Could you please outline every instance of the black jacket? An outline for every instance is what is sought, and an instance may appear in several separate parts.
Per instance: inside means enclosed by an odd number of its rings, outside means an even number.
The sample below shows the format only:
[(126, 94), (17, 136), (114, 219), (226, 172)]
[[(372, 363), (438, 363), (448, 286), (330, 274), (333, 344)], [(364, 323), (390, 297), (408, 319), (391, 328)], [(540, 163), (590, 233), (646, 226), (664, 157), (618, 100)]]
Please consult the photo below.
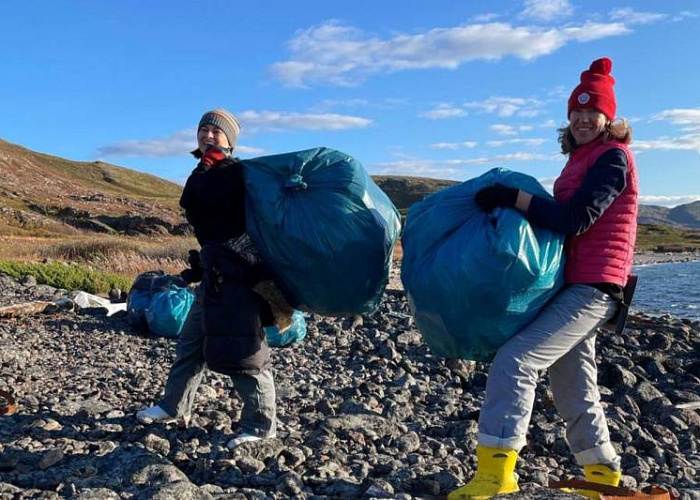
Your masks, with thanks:
[(201, 164), (193, 170), (187, 180), (179, 203), (185, 210), (185, 215), (189, 223), (193, 226), (196, 237), (201, 246), (210, 243), (221, 243), (241, 235), (245, 232), (245, 188), (242, 163), (235, 159), (225, 159), (205, 171)]
[(269, 306), (251, 287), (264, 276), (265, 265), (252, 266), (239, 257), (226, 245), (227, 241), (240, 236), (245, 232), (245, 189), (242, 164), (234, 159), (226, 159), (206, 170), (200, 165), (195, 168), (187, 180), (180, 202), (201, 246), (201, 266), (204, 272), (199, 296), (202, 312), (202, 330), (205, 336), (204, 357), (208, 367), (214, 371), (230, 375), (258, 373), (270, 364), (270, 357), (263, 326), (271, 323), (271, 314)]

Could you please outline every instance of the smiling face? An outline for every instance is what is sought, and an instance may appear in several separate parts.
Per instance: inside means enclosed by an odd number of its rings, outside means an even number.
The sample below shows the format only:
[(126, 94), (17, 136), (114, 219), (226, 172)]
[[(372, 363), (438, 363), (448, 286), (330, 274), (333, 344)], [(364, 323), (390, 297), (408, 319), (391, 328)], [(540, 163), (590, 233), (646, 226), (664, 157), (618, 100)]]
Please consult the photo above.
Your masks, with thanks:
[(569, 119), (570, 123), (569, 127), (576, 143), (579, 146), (587, 144), (596, 139), (605, 129), (607, 119), (605, 115), (599, 111), (593, 108), (584, 108), (580, 109), (572, 109)]
[(201, 153), (205, 153), (208, 146), (216, 146), (220, 148), (225, 148), (230, 149), (231, 147), (227, 137), (221, 129), (213, 125), (207, 124), (209, 125), (204, 125), (197, 131), (198, 148)]

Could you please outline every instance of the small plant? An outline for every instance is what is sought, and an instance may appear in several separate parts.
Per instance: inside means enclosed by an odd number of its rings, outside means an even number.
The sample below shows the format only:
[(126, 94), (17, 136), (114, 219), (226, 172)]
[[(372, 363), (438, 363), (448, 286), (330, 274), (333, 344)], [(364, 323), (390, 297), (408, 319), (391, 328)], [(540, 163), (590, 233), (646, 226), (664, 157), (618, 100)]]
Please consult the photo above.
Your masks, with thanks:
[(44, 263), (31, 263), (14, 261), (0, 260), (0, 271), (14, 278), (30, 275), (34, 276), (39, 284), (44, 284), (59, 288), (71, 290), (81, 290), (91, 293), (104, 293), (109, 291), (112, 287), (126, 290), (130, 287), (132, 279), (124, 276), (96, 271), (76, 265), (65, 264), (55, 261)]

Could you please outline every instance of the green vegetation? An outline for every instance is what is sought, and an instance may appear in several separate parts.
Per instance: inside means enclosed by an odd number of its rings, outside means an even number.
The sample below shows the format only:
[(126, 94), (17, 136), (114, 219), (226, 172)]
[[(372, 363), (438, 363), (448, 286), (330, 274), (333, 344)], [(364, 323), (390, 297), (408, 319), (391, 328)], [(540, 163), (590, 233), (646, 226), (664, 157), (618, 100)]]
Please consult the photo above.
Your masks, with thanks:
[(71, 290), (81, 290), (91, 293), (101, 293), (108, 292), (112, 286), (128, 290), (131, 284), (131, 279), (118, 275), (96, 271), (75, 265), (71, 265), (53, 261), (46, 263), (29, 263), (4, 260), (0, 260), (0, 271), (14, 278), (30, 275), (34, 276), (39, 284), (44, 284), (59, 288)]
[(646, 224), (639, 225), (637, 240), (637, 250), (659, 250), (660, 247), (672, 248), (678, 250), (691, 250), (700, 249), (700, 231), (696, 231), (674, 227), (668, 225)]

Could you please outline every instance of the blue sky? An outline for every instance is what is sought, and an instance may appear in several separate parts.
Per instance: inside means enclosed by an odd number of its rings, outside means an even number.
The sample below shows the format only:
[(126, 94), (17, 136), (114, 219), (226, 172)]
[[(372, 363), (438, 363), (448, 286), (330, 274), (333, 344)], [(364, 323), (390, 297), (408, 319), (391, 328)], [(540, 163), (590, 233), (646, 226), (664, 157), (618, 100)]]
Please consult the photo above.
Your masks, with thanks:
[(417, 175), (466, 181), (497, 165), (528, 173), (549, 187), (565, 163), (556, 143), (556, 128), (565, 124), (567, 97), (593, 58), (612, 57), (619, 114), (632, 122), (643, 203), (671, 206), (700, 198), (700, 0), (586, 0), (456, 1), (433, 0), (276, 1), (240, 2), (229, 1), (37, 0), (31, 2), (3, 1), (0, 32), (0, 138), (42, 152), (80, 161), (102, 160), (182, 183), (195, 164), (187, 152), (195, 146), (195, 127), (203, 111), (224, 106), (239, 116), (244, 128), (238, 147), (239, 156), (250, 157), (328, 146), (356, 156), (372, 174)]

